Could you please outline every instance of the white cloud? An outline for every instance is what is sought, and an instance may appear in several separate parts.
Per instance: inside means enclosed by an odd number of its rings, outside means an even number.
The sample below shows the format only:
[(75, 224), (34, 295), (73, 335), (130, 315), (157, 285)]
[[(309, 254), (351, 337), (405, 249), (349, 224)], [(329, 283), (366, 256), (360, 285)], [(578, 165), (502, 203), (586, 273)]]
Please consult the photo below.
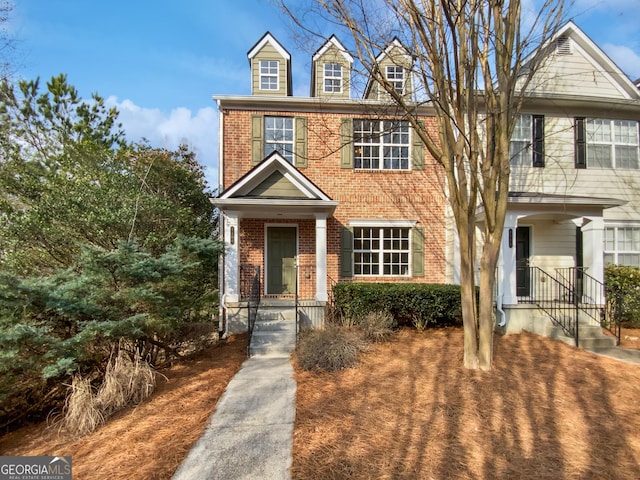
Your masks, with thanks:
[(218, 183), (217, 166), (217, 119), (216, 110), (211, 107), (199, 109), (194, 115), (191, 110), (183, 107), (175, 108), (168, 113), (160, 110), (141, 107), (127, 99), (120, 102), (114, 96), (107, 98), (106, 103), (110, 106), (115, 106), (120, 113), (119, 118), (128, 140), (136, 142), (146, 138), (150, 146), (175, 150), (181, 144), (188, 145), (195, 154), (198, 162), (204, 166), (208, 183), (212, 188), (216, 188)]
[(602, 48), (607, 54), (616, 64), (620, 68), (634, 81), (635, 79), (640, 78), (640, 56), (633, 50), (627, 46), (611, 44), (612, 43), (605, 43)]

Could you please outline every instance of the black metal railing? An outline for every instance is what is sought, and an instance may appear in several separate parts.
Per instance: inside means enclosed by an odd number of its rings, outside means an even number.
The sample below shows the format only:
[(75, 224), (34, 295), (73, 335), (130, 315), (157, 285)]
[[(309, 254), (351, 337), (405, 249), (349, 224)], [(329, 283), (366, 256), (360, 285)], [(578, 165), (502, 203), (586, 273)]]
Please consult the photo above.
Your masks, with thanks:
[(614, 292), (607, 289), (605, 284), (597, 279), (586, 273), (585, 269), (581, 267), (571, 267), (571, 268), (556, 269), (558, 275), (569, 287), (574, 292), (575, 300), (575, 304), (580, 311), (584, 313), (584, 318), (588, 318), (592, 325), (598, 325), (615, 337), (616, 342), (619, 346), (621, 329), (618, 312), (615, 307), (618, 305), (617, 297)]
[(257, 266), (252, 280), (247, 303), (248, 315), (248, 334), (247, 355), (251, 357), (251, 342), (258, 311), (259, 303), (260, 305), (261, 291), (260, 268), (261, 267)]
[(526, 290), (526, 294), (518, 296), (518, 302), (534, 304), (548, 315), (554, 323), (560, 327), (569, 336), (575, 339), (576, 347), (579, 343), (578, 312), (575, 303), (576, 295), (569, 286), (550, 275), (538, 267), (531, 266), (523, 268), (522, 274), (525, 275), (524, 288), (521, 287), (521, 291)]

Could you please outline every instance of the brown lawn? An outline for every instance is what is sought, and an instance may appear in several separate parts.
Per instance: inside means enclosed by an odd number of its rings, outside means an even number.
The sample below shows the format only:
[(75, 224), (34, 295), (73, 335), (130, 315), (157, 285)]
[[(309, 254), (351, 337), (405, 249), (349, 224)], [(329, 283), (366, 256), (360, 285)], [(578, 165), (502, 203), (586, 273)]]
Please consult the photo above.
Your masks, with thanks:
[(458, 329), (444, 329), (423, 333), (404, 330), (392, 342), (376, 346), (364, 356), (360, 367), (335, 374), (318, 374), (296, 371), (298, 386), (293, 469), (294, 479), (640, 479), (640, 367), (601, 357), (552, 340), (526, 333), (495, 338), (495, 369), (488, 373), (465, 370), (462, 366), (462, 332)]
[(160, 372), (167, 377), (158, 376), (156, 390), (148, 402), (121, 412), (91, 434), (75, 440), (59, 435), (57, 429), (41, 425), (30, 426), (0, 437), (0, 455), (71, 455), (73, 480), (138, 479), (169, 479), (196, 440), (202, 435), (207, 422), (226, 386), (246, 358), (246, 335), (241, 335), (212, 348), (196, 358)]
[[(293, 469), (293, 479), (497, 479), (501, 478), (606, 479), (640, 479), (640, 368), (597, 356), (551, 340), (527, 334), (496, 337), (495, 370), (489, 373), (469, 372), (462, 367), (462, 335), (457, 328), (416, 333), (405, 329), (392, 342), (374, 346), (364, 355), (360, 367), (329, 375), (296, 371), (298, 386)], [(74, 479), (169, 479), (203, 429), (226, 385), (245, 358), (246, 336), (239, 336), (211, 349), (200, 357), (165, 370), (151, 401), (123, 412), (89, 436), (74, 440), (62, 437), (44, 425), (31, 426), (0, 437), (0, 455), (72, 455)], [(623, 347), (639, 348), (640, 330), (623, 332)]]

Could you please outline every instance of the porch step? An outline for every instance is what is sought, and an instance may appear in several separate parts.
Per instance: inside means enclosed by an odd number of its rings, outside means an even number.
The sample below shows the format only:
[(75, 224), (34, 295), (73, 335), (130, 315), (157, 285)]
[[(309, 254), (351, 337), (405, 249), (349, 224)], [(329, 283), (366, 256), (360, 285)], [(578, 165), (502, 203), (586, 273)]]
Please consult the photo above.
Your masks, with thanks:
[(278, 307), (260, 306), (258, 312), (248, 353), (252, 356), (261, 356), (276, 357), (289, 356), (295, 347), (296, 335), (295, 307)]
[[(606, 335), (602, 332), (602, 328), (596, 325), (586, 325), (580, 324), (578, 327), (578, 347), (587, 350), (602, 348), (616, 347), (616, 339)], [(546, 331), (546, 336), (550, 337), (571, 345), (575, 346), (575, 339), (566, 335), (562, 328), (556, 325), (548, 325)]]

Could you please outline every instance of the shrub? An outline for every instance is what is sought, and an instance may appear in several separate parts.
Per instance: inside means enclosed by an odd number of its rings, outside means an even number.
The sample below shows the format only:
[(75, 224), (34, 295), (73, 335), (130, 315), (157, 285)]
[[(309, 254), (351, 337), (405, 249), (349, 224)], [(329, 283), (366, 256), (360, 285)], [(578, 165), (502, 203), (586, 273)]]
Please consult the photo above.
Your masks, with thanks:
[(139, 404), (151, 395), (155, 388), (156, 378), (155, 371), (145, 362), (136, 357), (132, 358), (121, 350), (118, 355), (109, 362), (101, 385), (95, 394), (89, 378), (78, 375), (74, 375), (69, 395), (66, 400), (60, 427), (75, 435), (82, 436), (90, 433), (114, 413), (127, 406)]
[(461, 316), (461, 308), (460, 287), (456, 285), (435, 284), (387, 283), (340, 283), (334, 286), (334, 295), (336, 306), (345, 318), (362, 318), (370, 312), (382, 311), (390, 313), (399, 325), (406, 325), (410, 324), (420, 328), (424, 328), (429, 325), (450, 325), (459, 324)]
[(366, 346), (356, 330), (338, 326), (328, 325), (323, 329), (311, 330), (303, 333), (296, 348), (296, 354), (299, 366), (305, 370), (317, 370), (336, 371), (355, 366), (358, 360), (358, 355)]
[(640, 327), (640, 269), (635, 267), (618, 265), (610, 265), (605, 268), (605, 282), (609, 306), (609, 314), (613, 315), (625, 325), (636, 327)]
[(370, 312), (357, 322), (357, 325), (361, 331), (364, 339), (367, 341), (376, 342), (382, 342), (387, 340), (393, 332), (396, 323), (392, 315), (386, 312), (381, 312)]

